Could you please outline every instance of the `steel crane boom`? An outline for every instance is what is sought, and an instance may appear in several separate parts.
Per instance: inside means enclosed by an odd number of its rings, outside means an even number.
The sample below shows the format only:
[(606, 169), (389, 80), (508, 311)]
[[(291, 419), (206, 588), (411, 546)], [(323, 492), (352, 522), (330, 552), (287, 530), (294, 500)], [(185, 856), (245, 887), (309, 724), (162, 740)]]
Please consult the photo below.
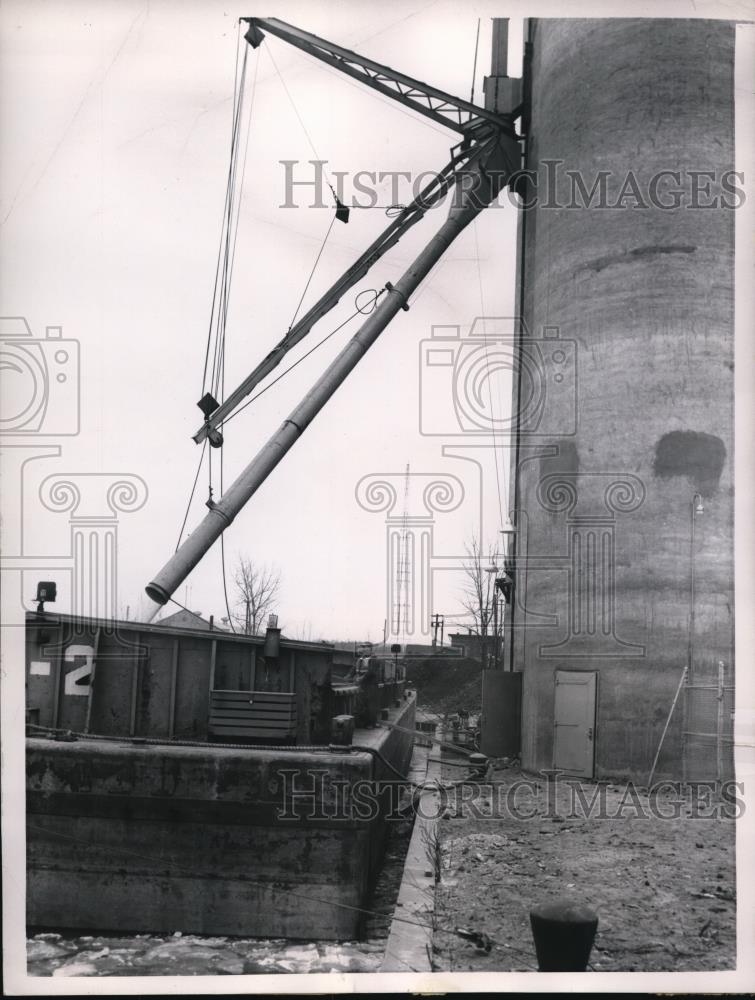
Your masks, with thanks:
[[(164, 605), (264, 481), (399, 311), (408, 309), (411, 295), (462, 231), (492, 202), (519, 169), (521, 154), (510, 116), (501, 116), (452, 97), (291, 26), (273, 19), (249, 19), (248, 41), (254, 46), (262, 42), (262, 27), (400, 101), (462, 133), (465, 138), (443, 177), (427, 194), (432, 205), (453, 188), (450, 210), (444, 224), (394, 285), (387, 283), (379, 304), (289, 416), (216, 503), (208, 500), (209, 512), (145, 589), (150, 599)], [(388, 248), (380, 240), (392, 246), (407, 227), (417, 221), (426, 207), (420, 202), (400, 226), (391, 226), (324, 298), (333, 297), (355, 282), (383, 252)], [(249, 378), (253, 379), (267, 364), (270, 371), (291, 344), (286, 337)], [(212, 434), (222, 407), (211, 414), (197, 438)], [(248, 378), (234, 395), (250, 391)], [(326, 303), (321, 302), (310, 310), (324, 314)], [(308, 331), (300, 330), (296, 335), (299, 340)]]
[(501, 115), (449, 94), (333, 43), (274, 18), (243, 18), (250, 26), (244, 38), (255, 48), (262, 42), (266, 30), (292, 45), (440, 124), (452, 129), (467, 137), (505, 130), (513, 134), (513, 115)]
[(446, 127), (462, 134), (463, 139), (451, 152), (451, 160), (396, 217), (348, 270), (330, 287), (227, 398), (208, 414), (205, 401), (200, 402), (207, 418), (193, 437), (198, 444), (208, 437), (213, 446), (222, 446), (221, 425), (254, 389), (309, 332), (371, 268), (408, 230), (424, 217), (426, 211), (444, 198), (454, 184), (460, 171), (475, 162), (483, 152), (485, 143), (502, 133), (515, 137), (512, 115), (500, 115), (448, 94), (277, 19), (252, 18), (244, 20), (250, 25), (244, 38), (256, 49), (264, 39), (264, 29), (312, 56), (344, 72), (376, 90)]
[(454, 150), (450, 161), (423, 189), (418, 196), (395, 217), (391, 223), (357, 260), (287, 332), (278, 343), (227, 398), (213, 410), (193, 437), (198, 444), (207, 437), (214, 446), (223, 445), (219, 428), (241, 402), (280, 362), (287, 353), (306, 336), (318, 320), (331, 311), (344, 295), (362, 279), (385, 253), (396, 244), (407, 231), (424, 217), (426, 211), (443, 199), (456, 182), (460, 171), (474, 163), (484, 153), (485, 145), (475, 144)]

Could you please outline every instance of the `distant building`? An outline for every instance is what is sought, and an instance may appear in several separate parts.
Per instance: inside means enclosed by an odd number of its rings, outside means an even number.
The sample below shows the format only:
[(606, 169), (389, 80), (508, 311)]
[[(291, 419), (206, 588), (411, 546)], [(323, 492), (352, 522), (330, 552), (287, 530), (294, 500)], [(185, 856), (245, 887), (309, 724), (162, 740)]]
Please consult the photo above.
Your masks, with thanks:
[(177, 628), (188, 628), (204, 630), (210, 630), (229, 631), (223, 626), (217, 625), (214, 620), (207, 620), (202, 617), (200, 613), (196, 613), (185, 609), (180, 610), (156, 622), (162, 627)]
[(452, 648), (461, 650), (463, 656), (482, 662), (483, 657), (482, 652), (483, 642), (486, 646), (487, 654), (488, 659), (492, 659), (494, 652), (494, 639), (492, 635), (482, 636), (471, 632), (466, 634), (462, 633), (449, 634)]

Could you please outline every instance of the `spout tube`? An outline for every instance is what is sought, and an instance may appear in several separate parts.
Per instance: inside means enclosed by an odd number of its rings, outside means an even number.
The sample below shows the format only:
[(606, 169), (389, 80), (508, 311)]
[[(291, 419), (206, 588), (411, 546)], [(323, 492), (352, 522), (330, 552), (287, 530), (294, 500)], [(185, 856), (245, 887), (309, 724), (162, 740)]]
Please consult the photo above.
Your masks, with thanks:
[(147, 596), (164, 605), (268, 476), (376, 340), (399, 310), (406, 309), (412, 294), (458, 235), (499, 192), (509, 171), (516, 166), (507, 146), (499, 146), (488, 159), (482, 171), (476, 165), (472, 182), (452, 206), (443, 225), (394, 286), (388, 287), (378, 306), (346, 345), (303, 399), (192, 533), (177, 550), (146, 588)]

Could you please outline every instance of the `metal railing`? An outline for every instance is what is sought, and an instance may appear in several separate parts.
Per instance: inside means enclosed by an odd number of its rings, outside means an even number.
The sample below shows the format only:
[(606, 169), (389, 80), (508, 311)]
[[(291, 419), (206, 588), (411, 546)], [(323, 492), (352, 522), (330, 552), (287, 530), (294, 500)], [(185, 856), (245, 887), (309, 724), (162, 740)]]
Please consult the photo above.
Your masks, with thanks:
[(727, 669), (722, 661), (715, 666), (711, 664), (696, 667), (693, 675), (689, 677), (685, 686), (684, 719), (682, 729), (683, 753), (683, 777), (685, 781), (725, 781), (734, 778), (734, 685), (733, 670)]

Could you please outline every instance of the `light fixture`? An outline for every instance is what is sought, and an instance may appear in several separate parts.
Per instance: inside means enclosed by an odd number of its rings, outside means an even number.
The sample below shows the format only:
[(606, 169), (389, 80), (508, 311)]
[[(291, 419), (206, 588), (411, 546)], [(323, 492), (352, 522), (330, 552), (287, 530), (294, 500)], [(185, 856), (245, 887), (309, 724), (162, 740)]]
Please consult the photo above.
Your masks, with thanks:
[(44, 606), (45, 602), (56, 602), (57, 590), (56, 583), (52, 581), (40, 581), (37, 585), (37, 593), (35, 599), (37, 603), (37, 613), (40, 614), (44, 612)]
[(502, 529), (500, 531), (504, 538), (504, 558), (507, 557), (511, 549), (512, 540), (515, 539), (517, 533), (515, 528), (511, 527), (512, 528)]

